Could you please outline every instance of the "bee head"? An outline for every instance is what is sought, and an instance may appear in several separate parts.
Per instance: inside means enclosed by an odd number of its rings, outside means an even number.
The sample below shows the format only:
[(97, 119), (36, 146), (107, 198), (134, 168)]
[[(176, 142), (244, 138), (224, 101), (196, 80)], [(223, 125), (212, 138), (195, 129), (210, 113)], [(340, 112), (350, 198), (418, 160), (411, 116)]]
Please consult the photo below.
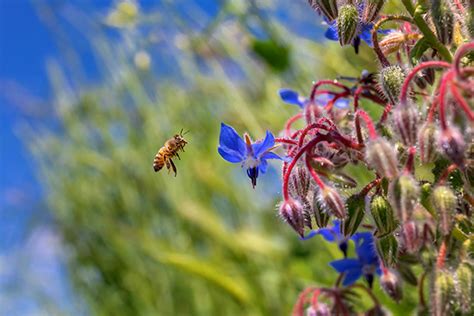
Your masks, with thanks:
[(179, 134), (175, 134), (174, 136), (174, 140), (178, 143), (187, 143), (187, 142), (184, 138), (183, 136), (189, 132), (189, 130), (183, 133), (183, 129), (182, 128)]
[(182, 143), (186, 144), (188, 142), (184, 139), (183, 135), (184, 135), (181, 129), (181, 132), (179, 134), (175, 134), (173, 138), (174, 138), (174, 141), (178, 144), (184, 144)]

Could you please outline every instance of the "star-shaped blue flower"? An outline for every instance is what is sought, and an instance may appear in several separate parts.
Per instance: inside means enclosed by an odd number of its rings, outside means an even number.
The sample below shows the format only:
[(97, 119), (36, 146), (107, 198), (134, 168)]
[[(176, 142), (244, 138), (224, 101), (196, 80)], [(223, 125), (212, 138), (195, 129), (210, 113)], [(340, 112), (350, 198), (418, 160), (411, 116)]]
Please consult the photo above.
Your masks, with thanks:
[(351, 238), (355, 243), (357, 259), (348, 258), (339, 260), (332, 261), (330, 264), (334, 269), (340, 273), (345, 273), (343, 284), (345, 286), (351, 285), (355, 282), (363, 275), (371, 288), (375, 274), (381, 275), (380, 265), (372, 234), (368, 232), (364, 232), (360, 233), (357, 233)]
[(253, 143), (248, 135), (244, 134), (245, 141), (238, 135), (234, 128), (223, 123), (221, 123), (218, 152), (224, 159), (232, 163), (241, 163), (242, 168), (245, 168), (254, 188), (260, 171), (263, 175), (266, 172), (268, 164), (267, 159), (278, 159), (282, 160), (282, 158), (270, 151), (274, 148), (275, 140), (271, 132), (267, 131), (266, 136), (264, 140)]
[[(286, 103), (299, 106), (300, 108), (304, 108), (309, 101), (308, 99), (300, 95), (296, 91), (289, 89), (280, 89), (279, 92), (280, 98)], [(333, 96), (329, 94), (318, 94), (315, 99), (316, 104), (320, 106), (326, 106), (333, 98)], [(334, 104), (335, 107), (342, 109), (348, 108), (349, 104), (349, 99), (345, 98), (339, 98)]]
[(339, 248), (343, 253), (345, 258), (347, 255), (347, 251), (348, 247), (347, 238), (344, 234), (341, 233), (341, 223), (338, 219), (333, 221), (333, 226), (329, 228), (328, 227), (324, 228), (319, 228), (321, 229), (311, 231), (308, 235), (301, 239), (305, 240), (309, 239), (317, 235), (321, 235), (327, 241), (331, 242), (335, 242), (338, 244)]

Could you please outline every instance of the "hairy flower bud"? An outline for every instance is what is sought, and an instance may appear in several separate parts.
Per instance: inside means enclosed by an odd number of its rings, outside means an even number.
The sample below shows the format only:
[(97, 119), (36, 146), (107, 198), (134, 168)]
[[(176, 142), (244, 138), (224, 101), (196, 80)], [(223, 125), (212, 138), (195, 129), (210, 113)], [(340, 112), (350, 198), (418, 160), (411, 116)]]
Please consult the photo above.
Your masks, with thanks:
[(395, 52), (399, 51), (403, 44), (405, 44), (407, 40), (407, 37), (405, 33), (400, 31), (393, 31), (388, 34), (381, 40), (379, 42), (380, 49), (381, 49), (383, 54), (386, 56)]
[(401, 300), (403, 295), (402, 291), (401, 280), (399, 276), (394, 272), (388, 269), (383, 269), (382, 275), (380, 279), (380, 284), (383, 290), (393, 299), (397, 302)]
[(425, 89), (427, 87), (427, 83), (426, 82), (423, 78), (422, 76), (418, 75), (416, 75), (413, 80), (417, 86), (421, 89)]
[(458, 300), (460, 304), (461, 309), (464, 313), (468, 313), (471, 309), (471, 304), (473, 296), (473, 289), (472, 285), (473, 279), (472, 271), (468, 264), (462, 263), (464, 264), (460, 264), (456, 271), (455, 275), (456, 281), (456, 289)]
[(420, 151), (420, 155), (422, 163), (428, 163), (434, 161), (437, 155), (437, 147), (436, 140), (438, 131), (435, 125), (430, 122), (426, 122), (421, 128), (418, 134), (418, 143)]
[(285, 221), (302, 237), (304, 237), (304, 229), (305, 225), (303, 208), (300, 202), (291, 198), (282, 202), (279, 208), (279, 214), (281, 218)]
[[(432, 68), (425, 68), (420, 72), (421, 76), (429, 85), (433, 85), (435, 80), (436, 74), (434, 69)], [(431, 59), (425, 55), (422, 55), (419, 61), (419, 63), (420, 63), (432, 60)]]
[(417, 226), (415, 222), (413, 221), (408, 221), (403, 223), (401, 233), (401, 240), (404, 247), (407, 252), (413, 254), (418, 252), (422, 243), (419, 235), (419, 231)]
[(436, 233), (436, 225), (435, 221), (430, 213), (421, 204), (417, 204), (414, 211), (413, 215), (413, 219), (417, 224), (419, 235), (420, 241), (420, 245), (424, 245), (428, 246), (432, 245), (435, 239)]
[(346, 207), (348, 212), (347, 217), (344, 222), (343, 229), (343, 233), (347, 236), (351, 236), (356, 233), (365, 216), (366, 211), (365, 209), (366, 207), (365, 196), (357, 194), (350, 196), (346, 201)]
[(381, 176), (391, 179), (397, 176), (398, 172), (398, 164), (396, 152), (394, 147), (386, 140), (384, 138), (378, 137), (367, 144), (366, 153), (366, 157), (367, 161), (371, 167), (375, 169)]
[(454, 17), (452, 12), (448, 4), (445, 0), (431, 0), (431, 13), (432, 19), (436, 29), (436, 33), (438, 38), (444, 45), (448, 45), (452, 42), (453, 38), (454, 22)]
[(337, 24), (339, 40), (341, 45), (351, 44), (357, 33), (359, 25), (359, 14), (357, 9), (355, 5), (349, 4), (342, 6), (339, 10), (339, 14), (337, 20)]
[(337, 18), (338, 14), (337, 0), (308, 0), (308, 2), (311, 6), (314, 9), (318, 10), (330, 21), (332, 21)]
[(312, 204), (312, 213), (315, 219), (317, 226), (321, 228), (326, 227), (328, 223), (330, 218), (329, 214), (325, 211), (321, 205), (321, 203), (319, 200), (319, 193), (317, 190), (314, 194)]
[(471, 0), (471, 2), (470, 6), (465, 17), (466, 21), (465, 23), (466, 23), (468, 33), (470, 37), (470, 38), (474, 38), (474, 5)]
[(312, 306), (307, 309), (307, 316), (330, 316), (331, 314), (330, 308), (329, 308), (327, 304), (321, 303), (318, 302), (317, 306), (315, 307)]
[(326, 185), (325, 187), (319, 190), (319, 199), (322, 205), (330, 212), (337, 217), (341, 219), (345, 218), (347, 213), (346, 214), (346, 209), (344, 201), (336, 189), (330, 186)]
[(397, 214), (398, 219), (402, 222), (408, 221), (412, 218), (413, 212), (418, 201), (419, 197), (419, 187), (417, 182), (411, 174), (406, 171), (391, 183), (389, 189), (389, 193), (391, 204), (395, 210)]
[(388, 66), (383, 68), (380, 73), (380, 79), (379, 81), (382, 87), (383, 91), (392, 104), (398, 103), (399, 97), (401, 90), (403, 84), (406, 77), (405, 71), (398, 65)]
[(396, 237), (395, 239), (395, 234), (391, 234), (384, 237), (380, 237), (376, 236), (375, 241), (378, 253), (382, 262), (385, 267), (392, 267), (397, 263), (398, 259), (398, 242)]
[(383, 196), (379, 195), (375, 195), (372, 199), (370, 206), (370, 211), (376, 225), (377, 229), (376, 236), (380, 238), (392, 233), (397, 227), (397, 223), (394, 217), (393, 211), (391, 206), (387, 200)]
[(289, 183), (290, 188), (291, 192), (294, 196), (297, 196), (302, 198), (306, 198), (309, 190), (310, 184), (310, 176), (308, 173), (307, 169), (299, 166), (295, 166), (290, 176)]
[(405, 106), (398, 105), (393, 112), (393, 118), (394, 126), (397, 132), (399, 138), (405, 146), (412, 146), (416, 144), (417, 137), (418, 123), (418, 114), (415, 104), (409, 104)]
[(449, 271), (443, 270), (438, 270), (435, 275), (434, 289), (433, 298), (433, 309), (432, 314), (436, 316), (440, 316), (449, 315), (452, 308), (452, 303), (454, 298), (455, 292), (454, 280), (452, 275)]
[(450, 127), (442, 131), (439, 135), (438, 141), (439, 145), (446, 156), (454, 163), (460, 167), (464, 167), (464, 158), (465, 152), (467, 147), (462, 135), (458, 129), (454, 127)]
[(366, 0), (364, 10), (362, 14), (362, 20), (366, 23), (368, 23), (374, 21), (377, 17), (379, 13), (385, 2), (385, 0)]
[(457, 205), (457, 198), (453, 191), (449, 187), (445, 186), (438, 186), (433, 190), (432, 195), (432, 202), (434, 210), (438, 213), (438, 218), (439, 228), (443, 236), (446, 236), (450, 234), (453, 221), (453, 216), (455, 209)]

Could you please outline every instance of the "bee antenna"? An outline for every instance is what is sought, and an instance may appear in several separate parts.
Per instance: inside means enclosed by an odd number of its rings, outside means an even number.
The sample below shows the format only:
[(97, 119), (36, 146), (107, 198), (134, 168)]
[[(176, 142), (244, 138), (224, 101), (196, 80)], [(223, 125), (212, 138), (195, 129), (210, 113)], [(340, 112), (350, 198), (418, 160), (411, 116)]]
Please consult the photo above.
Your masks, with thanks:
[(185, 131), (182, 135), (183, 136), (187, 134), (187, 132), (188, 134), (190, 130)]

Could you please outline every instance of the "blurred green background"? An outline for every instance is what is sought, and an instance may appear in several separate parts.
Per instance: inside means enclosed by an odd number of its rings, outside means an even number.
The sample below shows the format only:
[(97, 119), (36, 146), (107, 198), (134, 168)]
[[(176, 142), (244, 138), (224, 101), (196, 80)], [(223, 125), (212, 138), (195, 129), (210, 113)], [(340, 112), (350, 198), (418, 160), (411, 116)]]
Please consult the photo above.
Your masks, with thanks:
[[(327, 265), (329, 261), (340, 256), (337, 250), (318, 237), (303, 243), (277, 216), (276, 207), (280, 195), (279, 164), (275, 163), (269, 173), (261, 177), (254, 191), (240, 166), (227, 163), (217, 153), (220, 122), (232, 125), (241, 133), (248, 131), (254, 139), (262, 137), (266, 129), (278, 134), (287, 118), (297, 112), (297, 108), (282, 103), (277, 94), (279, 88), (290, 87), (307, 94), (313, 80), (341, 75), (358, 76), (363, 69), (375, 71), (374, 55), (366, 45), (357, 56), (351, 47), (340, 48), (338, 43), (322, 39), (322, 19), (303, 1), (160, 1), (145, 10), (139, 3), (131, 1), (113, 1), (105, 11), (89, 12), (76, 8), (63, 18), (89, 45), (100, 74), (100, 80), (89, 81), (76, 61), (73, 46), (64, 48), (71, 58), (68, 63), (48, 62), (48, 75), (53, 87), (50, 104), (54, 122), (37, 122), (23, 126), (22, 133), (38, 164), (38, 176), (43, 187), (54, 225), (60, 234), (67, 265), (67, 274), (74, 286), (74, 301), (86, 315), (289, 315), (300, 291), (310, 285), (331, 285), (338, 275)], [(154, 174), (152, 167), (153, 157), (166, 140), (181, 129), (189, 129), (187, 150), (177, 162), (178, 177), (164, 171)], [(414, 308), (415, 288), (407, 288), (405, 299), (395, 307), (375, 284), (376, 291), (381, 300), (397, 314), (410, 312)], [(47, 314), (68, 314), (46, 298), (43, 306)], [(369, 307), (371, 302), (363, 297), (362, 305)], [(48, 4), (38, 3), (47, 13)]]

